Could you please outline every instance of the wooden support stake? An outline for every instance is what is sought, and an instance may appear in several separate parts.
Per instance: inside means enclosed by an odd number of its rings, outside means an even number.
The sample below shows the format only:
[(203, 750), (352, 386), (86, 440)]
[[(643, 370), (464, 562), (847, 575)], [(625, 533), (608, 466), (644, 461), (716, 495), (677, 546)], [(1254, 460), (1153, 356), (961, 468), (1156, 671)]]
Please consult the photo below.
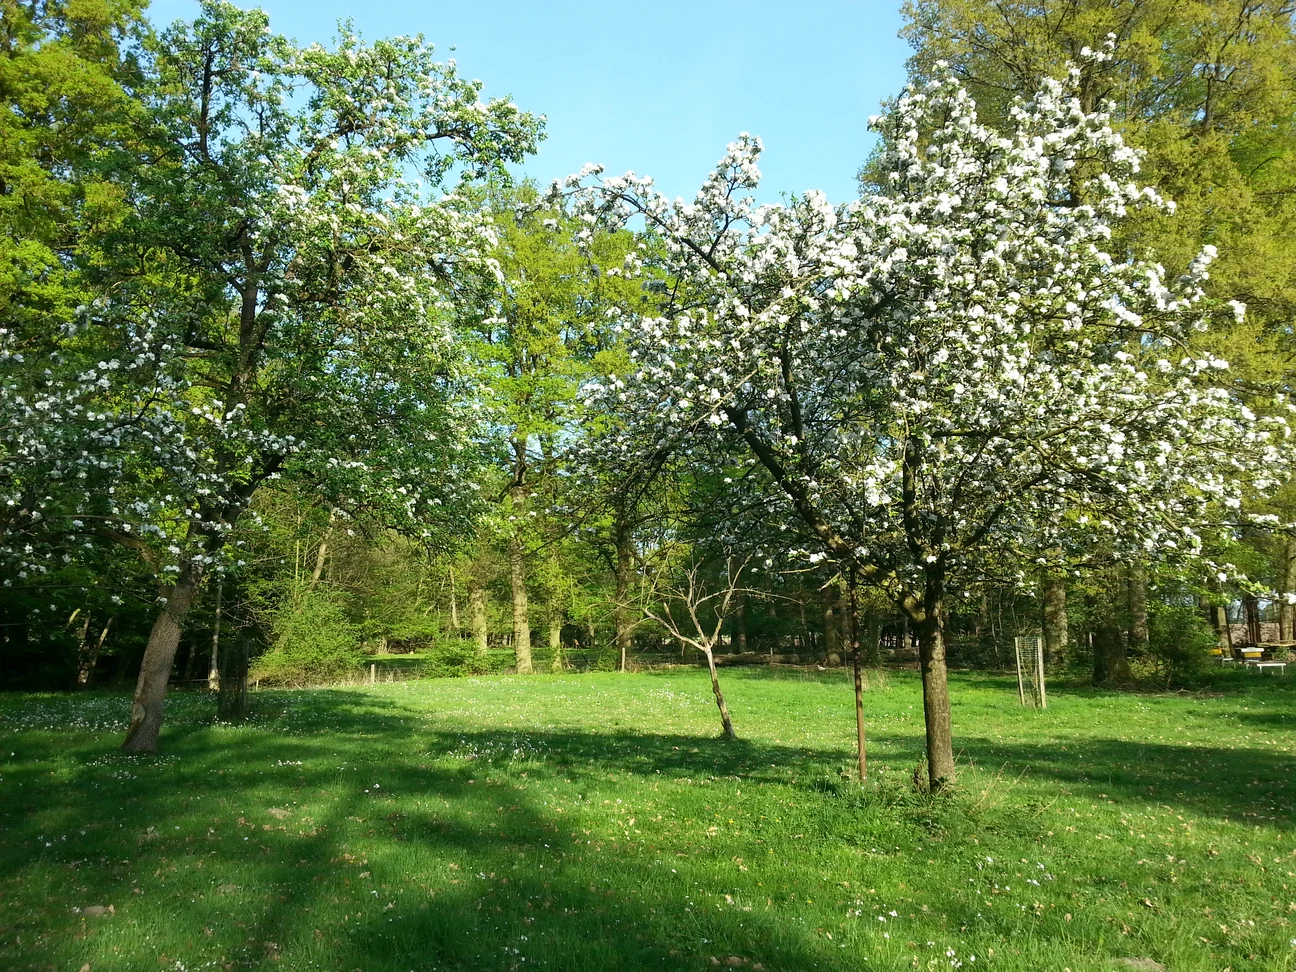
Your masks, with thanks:
[(857, 578), (853, 568), (849, 580), (849, 595), (850, 629), (852, 647), (855, 703), (857, 726), (857, 751), (859, 776), (861, 781), (867, 780), (866, 735), (862, 693), (861, 648), (859, 633), (857, 593)]
[(1016, 670), (1019, 689), (1019, 697), (1020, 703), (1024, 708), (1025, 704), (1024, 686), (1022, 668), (1021, 650), (1019, 637), (1014, 637), (1014, 644), (1016, 663)]
[(1041, 638), (1037, 643), (1037, 659), (1038, 693), (1039, 707), (1044, 710), (1047, 706), (1045, 684), (1044, 656), (1043, 639)]

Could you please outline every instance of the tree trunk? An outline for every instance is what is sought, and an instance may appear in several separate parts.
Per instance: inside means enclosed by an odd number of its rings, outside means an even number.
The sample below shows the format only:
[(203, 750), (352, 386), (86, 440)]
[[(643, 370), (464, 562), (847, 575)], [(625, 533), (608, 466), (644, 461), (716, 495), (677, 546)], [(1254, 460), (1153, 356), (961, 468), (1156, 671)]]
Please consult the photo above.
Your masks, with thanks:
[(1068, 642), (1067, 593), (1064, 579), (1054, 574), (1046, 574), (1041, 583), (1042, 631), (1045, 655), (1053, 663), (1059, 662), (1063, 657)]
[(110, 617), (105, 624), (93, 646), (86, 644), (82, 647), (88, 649), (82, 656), (78, 667), (77, 688), (82, 689), (88, 685), (93, 676), (93, 672), (114, 618)]
[(989, 596), (983, 593), (979, 599), (977, 618), (975, 628), (975, 636), (979, 650), (985, 655), (993, 650), (993, 626), (990, 611)]
[(1227, 630), (1228, 623), (1225, 606), (1209, 603), (1206, 598), (1202, 598), (1202, 609), (1217, 638), (1217, 642), (1227, 658), (1231, 640)]
[(1146, 569), (1140, 564), (1131, 564), (1127, 571), (1128, 608), (1129, 614), (1128, 647), (1138, 654), (1146, 649), (1149, 638), (1147, 604), (1147, 580)]
[(203, 578), (203, 566), (190, 561), (183, 566), (150, 633), (140, 668), (127, 735), (122, 747), (126, 752), (156, 753), (163, 719), (167, 688), (184, 621), (198, 596)]
[[(77, 638), (77, 664), (76, 687), (80, 687), (80, 673), (83, 661), (90, 653), (90, 630), (92, 615), (90, 611), (86, 610)], [(77, 609), (69, 620), (69, 626), (73, 623), (77, 614), (82, 609)]]
[(708, 664), (713, 692), (721, 717), (724, 736), (729, 739), (735, 738), (735, 733), (729, 711), (719, 684), (713, 653), (710, 649), (702, 649)]
[(619, 671), (626, 672), (628, 665), (628, 656), (632, 646), (632, 634), (633, 626), (629, 601), (630, 597), (631, 575), (633, 568), (633, 549), (627, 529), (619, 524), (617, 530), (616, 558), (615, 563), (615, 592), (614, 619), (616, 631), (616, 642), (619, 654)]
[(1222, 587), (1215, 573), (1208, 573), (1205, 585), (1209, 595), (1199, 600), (1208, 620), (1217, 636), (1219, 646), (1224, 657), (1232, 658), (1232, 643), (1226, 606), (1216, 602), (1222, 598)]
[(451, 628), (457, 634), (460, 628), (458, 611), (455, 578), (453, 566), (449, 570)]
[(740, 597), (737, 604), (735, 618), (736, 642), (736, 649), (738, 653), (743, 654), (747, 653), (747, 607), (745, 598)]
[(919, 654), (922, 677), (928, 768), (930, 791), (936, 793), (953, 785), (956, 776), (952, 743), (952, 729), (943, 626), (942, 627), (944, 577), (929, 575), (926, 582), (923, 617), (919, 623)]
[[(1296, 534), (1288, 533), (1284, 548), (1283, 593), (1288, 595), (1296, 593)], [(1280, 632), (1280, 641), (1296, 641), (1296, 605), (1289, 603), (1286, 597), (1280, 597), (1279, 606)]]
[(855, 641), (851, 626), (852, 621), (851, 614), (848, 604), (848, 594), (844, 589), (844, 585), (834, 585), (833, 589), (834, 599), (834, 614), (838, 629), (837, 634), (838, 649), (844, 660), (847, 653)]
[(218, 579), (215, 594), (214, 617), (214, 624), (210, 649), (208, 687), (210, 691), (219, 692), (220, 684), (219, 651), (223, 612), (223, 579)]
[(854, 681), (855, 709), (857, 728), (857, 758), (859, 778), (862, 782), (867, 779), (866, 734), (865, 728), (861, 663), (861, 648), (858, 619), (857, 578), (853, 569), (850, 575), (849, 594), (849, 609)]
[(881, 618), (876, 610), (870, 610), (866, 622), (866, 633), (864, 645), (864, 665), (875, 668), (881, 665)]
[(533, 672), (531, 651), (525, 564), (521, 539), (515, 535), (510, 539), (509, 550), (510, 572), (512, 599), (512, 624), (516, 671), (520, 674), (529, 674)]
[(562, 612), (555, 607), (551, 606), (548, 613), (548, 643), (551, 655), (550, 670), (555, 673), (560, 673), (565, 669), (562, 655), (561, 636), (563, 624)]
[(1252, 595), (1246, 595), (1243, 599), (1244, 611), (1248, 635), (1248, 641), (1253, 645), (1257, 644), (1262, 641), (1258, 599)]
[(469, 591), (469, 612), (471, 629), (475, 643), (476, 655), (480, 658), (486, 655), (488, 648), (488, 635), (486, 593), (483, 587), (473, 585)]
[(321, 538), (317, 549), (315, 563), (310, 576), (309, 588), (314, 589), (322, 578), (326, 564), (334, 517), (330, 513), (329, 524)]
[(1125, 684), (1132, 681), (1132, 674), (1129, 667), (1126, 647), (1120, 626), (1114, 616), (1113, 607), (1108, 598), (1100, 597), (1095, 599), (1093, 607), (1094, 627), (1093, 636), (1094, 684), (1114, 683)]
[(833, 609), (834, 593), (833, 589), (827, 587), (823, 592), (823, 605), (822, 610), (824, 641), (823, 659), (825, 663), (830, 662), (833, 655), (840, 655), (838, 640), (838, 627)]
[(217, 704), (218, 716), (222, 721), (240, 721), (247, 715), (248, 639), (237, 637), (225, 649), (220, 660), (221, 670), (218, 674), (219, 690), (217, 694)]
[(200, 655), (204, 653), (196, 639), (192, 638), (185, 656), (185, 663), (182, 678), (182, 685), (187, 685), (195, 680), (197, 669), (197, 662)]

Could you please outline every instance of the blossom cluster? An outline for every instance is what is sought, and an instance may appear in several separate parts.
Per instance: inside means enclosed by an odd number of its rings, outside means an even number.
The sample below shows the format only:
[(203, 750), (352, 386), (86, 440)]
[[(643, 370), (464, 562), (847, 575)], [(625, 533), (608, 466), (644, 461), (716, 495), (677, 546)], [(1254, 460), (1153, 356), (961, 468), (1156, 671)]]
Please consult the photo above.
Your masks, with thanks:
[(1287, 402), (1276, 399), (1259, 414), (1227, 382), (1227, 363), (1192, 350), (1192, 339), (1217, 312), (1231, 317), (1243, 308), (1214, 309), (1203, 294), (1214, 249), (1207, 247), (1177, 276), (1151, 261), (1110, 253), (1113, 228), (1136, 207), (1174, 208), (1137, 179), (1139, 159), (1101, 113), (1085, 113), (1074, 93), (1075, 75), (1014, 106), (1006, 134), (979, 124), (973, 100), (951, 75), (911, 88), (872, 123), (883, 139), (878, 190), (839, 207), (812, 191), (781, 205), (755, 205), (759, 140), (741, 135), (692, 203), (667, 200), (643, 177), (604, 178), (595, 168), (554, 187), (553, 194), (591, 221), (644, 218), (663, 247), (634, 271), (666, 283), (659, 312), (621, 317), (633, 367), (587, 389), (624, 419), (604, 444), (630, 461), (648, 445), (693, 448), (707, 441), (740, 466), (759, 471), (771, 519), (805, 537), (808, 554), (859, 566), (910, 591), (932, 570), (977, 573), (1012, 560), (1020, 580), (1044, 562), (1072, 563), (1091, 548), (1135, 550), (1147, 558), (1200, 555), (1205, 532), (1224, 524), (1249, 490), (1272, 490), (1286, 473)]

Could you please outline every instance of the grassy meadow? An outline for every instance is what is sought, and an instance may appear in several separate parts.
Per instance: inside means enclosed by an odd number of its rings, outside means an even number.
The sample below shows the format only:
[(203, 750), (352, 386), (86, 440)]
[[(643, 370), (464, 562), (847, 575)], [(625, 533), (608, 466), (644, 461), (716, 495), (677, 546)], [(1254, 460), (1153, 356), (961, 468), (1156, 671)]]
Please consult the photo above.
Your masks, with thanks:
[(957, 674), (951, 682), (962, 779), (953, 797), (930, 799), (910, 783), (922, 751), (923, 725), (917, 675), (892, 672), (867, 695), (872, 780), (852, 782), (853, 701), (845, 672), (723, 671), (739, 739), (724, 743), (704, 671), (678, 670), (663, 674), (496, 677), (253, 694), (254, 717), (242, 725), (214, 725), (212, 700), (193, 693), (172, 696), (160, 757), (120, 756), (128, 695), (0, 696), (0, 968), (8, 970), (325, 970), (373, 972), (452, 970), (816, 970), (905, 969), (1100, 970), (1288, 970), (1296, 968), (1296, 679), (1226, 671), (1198, 694), (1139, 695), (1055, 686), (1047, 712), (1020, 709), (1009, 679)]

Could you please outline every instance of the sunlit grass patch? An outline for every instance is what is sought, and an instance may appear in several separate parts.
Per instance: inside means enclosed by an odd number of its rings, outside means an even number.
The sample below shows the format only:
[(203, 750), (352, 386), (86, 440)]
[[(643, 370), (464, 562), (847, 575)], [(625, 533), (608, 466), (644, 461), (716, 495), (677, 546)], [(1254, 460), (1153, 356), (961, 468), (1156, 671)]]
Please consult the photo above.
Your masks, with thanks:
[(172, 697), (161, 757), (137, 759), (116, 753), (129, 702), (125, 695), (5, 696), (0, 708), (0, 968), (357, 969), (807, 969), (911, 968), (1112, 969), (1117, 958), (1151, 959), (1178, 970), (1296, 968), (1296, 841), (1292, 826), (1293, 693), (1282, 679), (1233, 680), (1212, 696), (1150, 696), (1059, 689), (1046, 713), (1021, 709), (1005, 680), (966, 676), (955, 679), (955, 725), (963, 775), (954, 798), (929, 799), (911, 786), (924, 734), (916, 679), (901, 673), (868, 697), (872, 777), (863, 787), (851, 778), (852, 699), (844, 676), (725, 672), (739, 739), (724, 742), (704, 675), (683, 670), (666, 674), (464, 679), (336, 690), (255, 693), (253, 718), (239, 725), (215, 725), (211, 700), (195, 694)]

